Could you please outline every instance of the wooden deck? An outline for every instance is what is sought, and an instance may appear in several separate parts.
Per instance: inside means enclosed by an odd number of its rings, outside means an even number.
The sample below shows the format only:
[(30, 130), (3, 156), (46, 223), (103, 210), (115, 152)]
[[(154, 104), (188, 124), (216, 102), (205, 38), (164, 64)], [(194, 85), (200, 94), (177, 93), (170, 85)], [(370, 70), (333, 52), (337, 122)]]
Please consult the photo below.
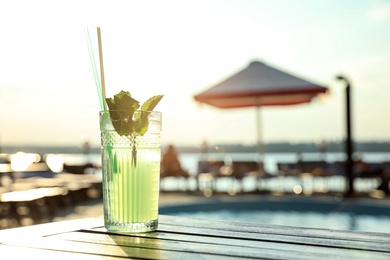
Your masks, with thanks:
[(2, 259), (18, 259), (29, 255), (42, 259), (54, 259), (54, 257), (72, 257), (72, 259), (119, 259), (123, 258), (150, 259), (315, 259), (390, 259), (390, 234), (382, 233), (357, 232), (269, 225), (241, 222), (206, 220), (160, 215), (158, 231), (154, 232), (135, 234), (123, 234), (107, 232), (103, 225), (103, 219), (97, 218), (58, 222), (4, 230), (0, 231), (0, 250)]
[(99, 198), (102, 196), (101, 178), (91, 175), (65, 174), (57, 174), (51, 178), (36, 177), (20, 179), (6, 187), (0, 187), (0, 229), (50, 222), (61, 210), (75, 206), (79, 203), (91, 199), (91, 194)]

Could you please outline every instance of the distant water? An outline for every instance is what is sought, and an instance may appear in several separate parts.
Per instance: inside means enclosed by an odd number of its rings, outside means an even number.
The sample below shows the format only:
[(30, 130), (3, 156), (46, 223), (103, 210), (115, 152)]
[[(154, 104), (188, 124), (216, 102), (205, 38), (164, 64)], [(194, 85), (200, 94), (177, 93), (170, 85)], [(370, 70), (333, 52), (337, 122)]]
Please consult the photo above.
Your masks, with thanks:
[[(193, 175), (197, 174), (198, 161), (201, 159), (210, 159), (234, 161), (258, 161), (260, 156), (256, 153), (211, 153), (205, 156), (199, 153), (183, 153), (178, 156), (183, 167)], [(264, 166), (266, 171), (272, 174), (277, 172), (277, 163), (280, 162), (293, 163), (298, 161), (298, 155), (293, 153), (266, 153), (264, 156)], [(89, 161), (99, 165), (101, 164), (100, 154), (91, 154), (87, 156), (84, 154), (63, 154), (66, 164), (82, 164)], [(302, 160), (320, 160), (325, 159), (326, 162), (342, 161), (346, 159), (344, 153), (302, 153), (301, 156)], [(375, 163), (375, 162), (390, 161), (390, 152), (386, 153), (360, 153), (359, 156), (363, 161)]]

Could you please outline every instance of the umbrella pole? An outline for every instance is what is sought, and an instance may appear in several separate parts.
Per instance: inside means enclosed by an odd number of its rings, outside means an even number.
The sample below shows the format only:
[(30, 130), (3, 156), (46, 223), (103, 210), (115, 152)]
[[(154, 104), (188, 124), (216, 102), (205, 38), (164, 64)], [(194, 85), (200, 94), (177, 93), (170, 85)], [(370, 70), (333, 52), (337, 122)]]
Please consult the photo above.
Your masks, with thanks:
[(259, 170), (259, 174), (264, 173), (263, 161), (264, 153), (264, 146), (262, 142), (262, 136), (261, 119), (261, 115), (260, 106), (257, 106), (256, 109), (256, 115), (257, 133), (257, 144), (258, 158)]

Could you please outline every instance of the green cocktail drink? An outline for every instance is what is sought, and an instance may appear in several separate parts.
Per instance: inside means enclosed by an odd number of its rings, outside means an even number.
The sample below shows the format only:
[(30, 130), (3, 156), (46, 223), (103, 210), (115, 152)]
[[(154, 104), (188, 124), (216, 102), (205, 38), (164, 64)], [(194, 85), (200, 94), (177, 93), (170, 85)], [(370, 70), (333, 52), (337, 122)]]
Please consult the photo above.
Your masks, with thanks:
[[(142, 135), (121, 135), (115, 130), (114, 125), (120, 123), (111, 118), (109, 112), (101, 111), (100, 115), (102, 167), (103, 179), (103, 196), (105, 227), (109, 230), (113, 231), (132, 232), (143, 232), (156, 230), (158, 223), (159, 187), (161, 154), (160, 147), (161, 117), (161, 113), (149, 111), (147, 116), (148, 124), (148, 131)], [(134, 116), (136, 118), (141, 111), (135, 111)]]

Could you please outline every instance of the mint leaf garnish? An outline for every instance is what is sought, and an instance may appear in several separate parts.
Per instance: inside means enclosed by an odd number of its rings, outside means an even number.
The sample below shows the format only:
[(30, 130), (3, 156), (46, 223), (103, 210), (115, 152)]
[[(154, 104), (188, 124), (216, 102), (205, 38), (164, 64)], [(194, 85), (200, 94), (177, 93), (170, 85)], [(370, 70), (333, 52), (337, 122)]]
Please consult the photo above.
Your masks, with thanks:
[(140, 118), (137, 118), (135, 122), (136, 124), (136, 130), (135, 128), (136, 133), (142, 136), (146, 133), (148, 129), (148, 125), (149, 121), (148, 122), (148, 117), (150, 113), (160, 101), (161, 100), (163, 96), (161, 95), (157, 95), (150, 98), (146, 101), (143, 104), (141, 108), (141, 114)]
[(136, 147), (136, 139), (137, 135), (142, 136), (147, 132), (149, 126), (148, 117), (150, 113), (162, 99), (163, 95), (157, 95), (150, 98), (145, 102), (143, 104), (141, 108), (141, 113), (134, 116), (135, 111), (140, 108), (140, 103), (131, 96), (130, 92), (124, 91), (120, 91), (118, 94), (114, 95), (114, 98), (106, 98), (106, 102), (108, 106), (111, 119), (113, 125), (116, 132), (121, 136), (127, 136), (131, 141), (133, 145), (132, 152), (132, 161), (135, 167), (136, 165), (137, 152)]
[(152, 111), (161, 100), (163, 97), (163, 95), (157, 95), (150, 98), (142, 104), (141, 110), (146, 111)]
[(140, 106), (138, 101), (132, 98), (130, 92), (121, 91), (112, 98), (106, 98), (106, 100), (109, 110), (113, 125), (115, 129), (119, 135), (131, 135), (134, 131), (134, 126), (133, 117), (134, 113)]

